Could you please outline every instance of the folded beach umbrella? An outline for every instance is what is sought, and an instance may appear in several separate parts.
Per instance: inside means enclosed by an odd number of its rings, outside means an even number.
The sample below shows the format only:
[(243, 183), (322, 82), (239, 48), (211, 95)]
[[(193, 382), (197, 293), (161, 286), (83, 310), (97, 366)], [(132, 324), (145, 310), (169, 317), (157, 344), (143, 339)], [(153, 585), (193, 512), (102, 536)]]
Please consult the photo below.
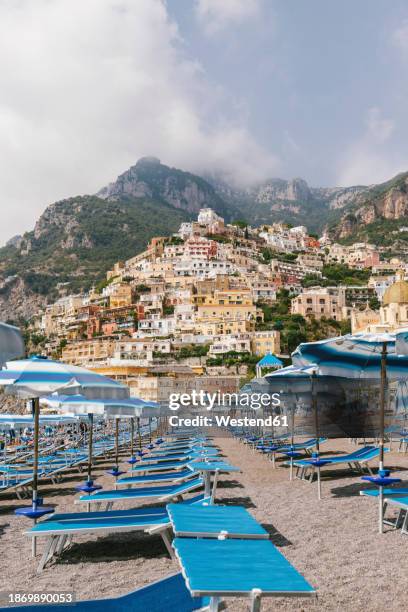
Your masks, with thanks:
[(125, 399), (129, 397), (129, 388), (111, 379), (85, 369), (40, 357), (33, 357), (28, 359), (7, 362), (0, 372), (0, 384), (4, 389), (6, 393), (22, 398), (31, 399), (34, 419), (34, 449), (32, 511), (31, 516), (39, 515), (38, 492), (38, 454), (39, 432), (39, 417), (40, 411), (39, 398), (57, 392), (62, 392), (66, 394), (82, 394), (89, 398), (98, 399), (102, 398)]
[(25, 353), (25, 348), (23, 339), (20, 330), (16, 327), (0, 322), (0, 367), (7, 361), (9, 360), (23, 357)]

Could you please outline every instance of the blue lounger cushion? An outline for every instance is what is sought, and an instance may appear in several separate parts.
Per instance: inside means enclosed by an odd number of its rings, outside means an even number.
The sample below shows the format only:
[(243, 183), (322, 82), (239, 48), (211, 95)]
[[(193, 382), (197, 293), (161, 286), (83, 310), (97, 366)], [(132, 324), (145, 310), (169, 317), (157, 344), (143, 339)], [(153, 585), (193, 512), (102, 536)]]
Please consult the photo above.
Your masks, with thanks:
[(201, 506), (196, 505), (192, 506), (181, 504), (168, 504), (167, 508), (175, 536), (180, 537), (217, 537), (221, 534), (226, 537), (264, 539), (269, 539), (269, 534), (253, 517), (244, 507), (236, 506), (217, 506), (213, 505)]
[[(188, 591), (181, 573), (178, 573), (117, 598), (78, 601), (68, 606), (58, 605), (39, 605), (19, 606), (18, 609), (23, 612), (62, 612), (66, 610), (73, 610), (77, 612), (98, 612), (102, 610), (106, 612), (139, 612), (143, 610), (150, 612), (191, 612), (207, 606), (209, 602), (208, 598), (193, 598)], [(1, 612), (12, 608), (0, 608)]]
[[(316, 438), (313, 438), (301, 443), (296, 443), (290, 446), (289, 444), (280, 446), (275, 452), (279, 453), (283, 453), (291, 451), (292, 449), (296, 451), (297, 450), (301, 451), (302, 450), (308, 450), (316, 446), (317, 440)], [(319, 438), (319, 443), (321, 444), (327, 441), (327, 438)]]
[(388, 497), (384, 500), (388, 503), (392, 505), (397, 505), (398, 507), (406, 509), (408, 512), (408, 497), (407, 497), (403, 495), (401, 496), (396, 496)]
[[(379, 453), (379, 448), (377, 447), (370, 446), (358, 450), (348, 454), (336, 456), (320, 456), (320, 459), (323, 459), (331, 464), (354, 463), (365, 462), (377, 457), (378, 457)], [(312, 464), (311, 463), (312, 459), (294, 460), (294, 465), (301, 467), (306, 467)], [(384, 448), (384, 452), (389, 452), (389, 448)]]
[[(391, 497), (398, 496), (408, 496), (408, 488), (393, 488), (383, 488), (383, 495), (388, 497), (393, 496)], [(379, 497), (379, 488), (373, 489), (366, 489), (360, 491), (360, 495), (364, 496), (375, 497)]]
[(222, 540), (210, 539), (176, 538), (173, 542), (173, 547), (181, 564), (188, 589), (193, 596), (215, 594), (221, 596), (242, 596), (249, 595), (253, 589), (260, 589), (264, 595), (283, 596), (287, 595), (308, 596), (315, 594), (315, 590), (278, 550), (270, 541), (262, 540), (251, 540), (229, 539)]
[(162, 471), (174, 469), (178, 469), (185, 468), (189, 462), (188, 458), (184, 460), (176, 461), (169, 461), (161, 463), (143, 464), (137, 464), (133, 467), (132, 472), (133, 473), (141, 472)]
[(153, 474), (142, 476), (132, 476), (120, 478), (116, 481), (116, 486), (125, 485), (138, 484), (160, 482), (165, 482), (172, 481), (176, 482), (180, 480), (191, 478), (198, 475), (198, 472), (188, 469), (184, 469), (186, 470), (172, 471), (174, 472)]
[(165, 508), (139, 508), (135, 509), (100, 512), (86, 512), (53, 514), (43, 521), (39, 522), (26, 532), (30, 536), (44, 535), (48, 535), (52, 533), (76, 533), (94, 531), (123, 530), (142, 529), (160, 525), (165, 525), (169, 523), (168, 515)]
[(196, 479), (187, 481), (178, 485), (173, 485), (150, 487), (142, 487), (133, 489), (115, 490), (106, 491), (102, 490), (89, 495), (80, 495), (79, 502), (109, 502), (119, 500), (133, 499), (154, 497), (156, 498), (177, 496), (203, 486), (203, 480), (197, 477)]

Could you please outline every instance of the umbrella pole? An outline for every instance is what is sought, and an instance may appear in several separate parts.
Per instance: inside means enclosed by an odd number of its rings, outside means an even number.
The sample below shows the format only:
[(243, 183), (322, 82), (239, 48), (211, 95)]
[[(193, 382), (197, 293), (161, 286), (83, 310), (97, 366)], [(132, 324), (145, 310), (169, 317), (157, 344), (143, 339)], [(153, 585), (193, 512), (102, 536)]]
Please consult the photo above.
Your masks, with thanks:
[(150, 445), (152, 441), (152, 437), (151, 422), (151, 418), (149, 417), (149, 441)]
[(37, 506), (38, 490), (38, 463), (39, 441), (39, 413), (40, 411), (39, 398), (34, 398), (32, 401), (32, 407), (34, 419), (34, 447), (33, 472), (32, 495), (32, 502), (33, 508), (35, 511)]
[(89, 413), (88, 415), (89, 423), (88, 448), (88, 482), (89, 484), (92, 480), (92, 465), (93, 443), (93, 414)]
[(381, 377), (380, 400), (380, 433), (379, 448), (380, 452), (379, 457), (379, 468), (380, 470), (384, 469), (384, 440), (385, 418), (385, 401), (387, 381), (387, 373), (386, 369), (387, 365), (387, 343), (383, 342), (382, 348), (381, 359)]
[(316, 447), (316, 451), (318, 455), (320, 451), (319, 434), (319, 425), (318, 412), (316, 392), (316, 373), (317, 372), (313, 371), (311, 379), (312, 389), (311, 387), (312, 395), (312, 403), (314, 415), (315, 427)]
[[(379, 452), (380, 450), (379, 459), (379, 473), (384, 469), (384, 440), (385, 418), (385, 400), (387, 380), (387, 373), (386, 369), (387, 363), (387, 343), (383, 341), (381, 357), (381, 376), (380, 399), (380, 429)], [(384, 506), (383, 505), (383, 486), (379, 485), (379, 533), (383, 533)]]
[(139, 447), (139, 451), (143, 450), (142, 449), (142, 440), (141, 436), (140, 421), (140, 417), (137, 417), (138, 436)]
[(134, 452), (134, 419), (132, 416), (131, 421), (131, 458), (133, 458)]
[(118, 471), (119, 453), (119, 420), (117, 417), (115, 420), (115, 466)]
[[(32, 408), (34, 420), (34, 447), (33, 470), (32, 495), (32, 507), (33, 511), (36, 511), (38, 506), (38, 464), (39, 442), (39, 419), (40, 409), (39, 398), (32, 398)], [(36, 555), (36, 540), (35, 536), (32, 540), (32, 556), (35, 557)], [(38, 521), (34, 518), (34, 525)]]
[(291, 441), (291, 446), (290, 467), (290, 481), (294, 480), (293, 479), (293, 462), (294, 442), (294, 430), (295, 412), (295, 408), (293, 402), (292, 403), (292, 414)]
[[(312, 405), (313, 409), (315, 426), (316, 448), (316, 456), (319, 461), (320, 448), (319, 437), (319, 427), (318, 410), (316, 392), (316, 373), (314, 370), (311, 377)], [(320, 463), (317, 467), (317, 478), (318, 494), (318, 498), (320, 501), (322, 497), (321, 480), (321, 476)]]

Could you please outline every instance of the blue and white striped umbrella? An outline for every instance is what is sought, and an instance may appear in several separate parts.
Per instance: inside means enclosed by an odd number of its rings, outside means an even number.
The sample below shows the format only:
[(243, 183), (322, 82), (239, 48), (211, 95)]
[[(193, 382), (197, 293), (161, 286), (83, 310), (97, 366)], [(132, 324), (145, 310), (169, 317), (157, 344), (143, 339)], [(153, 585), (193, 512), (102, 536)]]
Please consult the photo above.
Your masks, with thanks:
[(25, 348), (23, 339), (20, 330), (16, 327), (0, 322), (0, 368), (7, 360), (23, 357), (25, 353)]
[(0, 372), (0, 386), (4, 387), (6, 393), (20, 397), (32, 400), (34, 421), (34, 437), (33, 492), (32, 510), (34, 516), (38, 511), (38, 453), (39, 431), (39, 398), (57, 392), (63, 392), (68, 395), (81, 393), (87, 397), (97, 399), (103, 398), (110, 399), (125, 399), (129, 397), (130, 393), (127, 387), (109, 378), (82, 368), (39, 357), (34, 357), (27, 359), (7, 362)]
[(0, 373), (0, 386), (4, 387), (7, 393), (30, 399), (45, 396), (57, 392), (62, 392), (67, 395), (80, 393), (90, 398), (97, 399), (122, 399), (129, 398), (129, 388), (109, 378), (86, 369), (39, 357), (32, 357), (28, 359), (12, 361), (6, 363)]
[(408, 378), (408, 354), (401, 354), (404, 349), (400, 336), (402, 333), (379, 334), (357, 333), (324, 340), (316, 342), (302, 343), (292, 354), (292, 359), (294, 366), (301, 367), (317, 365), (319, 375), (325, 375), (359, 379), (372, 379), (379, 378), (381, 373), (381, 356), (383, 344), (387, 344), (387, 375), (390, 380)]
[(133, 417), (156, 417), (161, 416), (161, 405), (155, 402), (148, 402), (141, 399), (132, 397), (121, 399), (89, 399), (83, 395), (79, 394), (73, 395), (64, 395), (56, 394), (42, 398), (41, 402), (54, 409), (72, 414), (84, 414), (103, 415), (109, 417), (116, 417), (120, 418)]

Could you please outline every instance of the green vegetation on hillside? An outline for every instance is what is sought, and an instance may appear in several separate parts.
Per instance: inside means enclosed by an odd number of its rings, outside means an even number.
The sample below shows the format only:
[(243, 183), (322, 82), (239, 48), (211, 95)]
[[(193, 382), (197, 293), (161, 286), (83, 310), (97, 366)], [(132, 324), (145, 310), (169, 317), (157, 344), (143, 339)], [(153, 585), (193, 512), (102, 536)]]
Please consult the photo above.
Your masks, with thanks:
[(42, 224), (43, 228), (42, 234), (36, 239), (33, 232), (25, 233), (24, 240), (30, 247), (27, 254), (22, 255), (18, 248), (9, 246), (0, 249), (0, 270), (4, 276), (19, 275), (35, 293), (49, 296), (57, 283), (68, 283), (71, 291), (89, 288), (94, 283), (103, 280), (107, 271), (115, 262), (129, 258), (145, 248), (150, 238), (159, 235), (166, 235), (177, 230), (181, 222), (191, 218), (185, 211), (175, 209), (169, 205), (159, 201), (127, 199), (116, 202), (105, 201), (95, 196), (84, 196), (57, 202)]
[(275, 330), (280, 332), (281, 344), (281, 353), (286, 354), (290, 354), (301, 342), (320, 340), (328, 337), (332, 337), (350, 332), (350, 322), (347, 320), (341, 322), (331, 319), (323, 317), (319, 320), (312, 317), (305, 318), (298, 314), (290, 314), (291, 298), (288, 290), (283, 289), (278, 292), (276, 302), (271, 305), (265, 304), (260, 302), (256, 305), (263, 310), (264, 316), (264, 323), (257, 323), (257, 330), (263, 331), (268, 330)]

